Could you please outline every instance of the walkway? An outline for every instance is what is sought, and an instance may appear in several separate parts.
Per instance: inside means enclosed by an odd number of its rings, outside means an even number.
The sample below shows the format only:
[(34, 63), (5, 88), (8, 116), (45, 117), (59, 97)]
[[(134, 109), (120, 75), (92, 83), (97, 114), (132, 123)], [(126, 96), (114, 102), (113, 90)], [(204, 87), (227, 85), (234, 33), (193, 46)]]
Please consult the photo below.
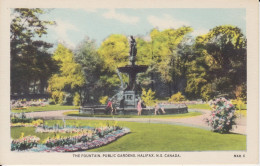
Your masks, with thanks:
[[(28, 117), (36, 118), (51, 119), (76, 119), (103, 120), (107, 120), (126, 121), (130, 122), (151, 123), (168, 124), (177, 125), (181, 125), (185, 126), (202, 128), (208, 130), (210, 130), (210, 128), (206, 122), (204, 120), (210, 116), (210, 112), (209, 110), (195, 109), (189, 109), (189, 111), (195, 111), (197, 110), (203, 114), (201, 115), (192, 117), (184, 118), (165, 119), (161, 118), (110, 118), (90, 117), (75, 117), (63, 115), (63, 113), (67, 112), (72, 110), (49, 111), (43, 112), (36, 112), (26, 113), (27, 118)], [(246, 117), (241, 117), (236, 120), (237, 125), (234, 126), (232, 131), (230, 132), (241, 134), (246, 134)]]

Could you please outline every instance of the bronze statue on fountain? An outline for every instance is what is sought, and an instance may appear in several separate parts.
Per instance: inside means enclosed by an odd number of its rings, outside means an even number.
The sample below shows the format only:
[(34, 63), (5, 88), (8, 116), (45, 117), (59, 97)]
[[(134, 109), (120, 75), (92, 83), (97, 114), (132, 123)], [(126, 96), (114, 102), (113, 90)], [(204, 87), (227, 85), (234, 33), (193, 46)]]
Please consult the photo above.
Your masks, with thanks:
[(147, 70), (148, 66), (142, 65), (137, 65), (135, 64), (137, 53), (136, 43), (135, 39), (131, 36), (129, 56), (129, 65), (127, 65), (123, 67), (119, 67), (118, 70), (120, 72), (128, 74), (129, 78), (129, 81), (126, 88), (122, 91), (118, 93), (121, 94), (117, 96), (117, 100), (121, 100), (120, 101), (122, 104), (121, 99), (122, 101), (124, 97), (125, 102), (124, 107), (127, 108), (136, 108), (136, 107), (138, 100), (141, 96), (141, 88), (136, 82), (136, 78), (138, 73), (144, 72)]

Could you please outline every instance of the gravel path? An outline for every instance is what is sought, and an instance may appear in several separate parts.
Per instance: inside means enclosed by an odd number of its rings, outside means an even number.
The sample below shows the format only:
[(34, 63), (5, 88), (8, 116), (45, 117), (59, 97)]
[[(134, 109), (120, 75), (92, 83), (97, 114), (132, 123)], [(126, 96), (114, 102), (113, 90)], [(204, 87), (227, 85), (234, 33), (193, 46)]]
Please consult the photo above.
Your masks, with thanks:
[[(75, 117), (63, 115), (63, 113), (67, 112), (72, 110), (49, 111), (41, 112), (36, 112), (26, 113), (27, 118), (28, 117), (36, 118), (51, 119), (79, 119), (100, 120), (109, 120), (124, 121), (133, 122), (150, 123), (171, 124), (176, 125), (180, 125), (192, 127), (202, 128), (208, 130), (210, 130), (210, 128), (206, 122), (205, 123), (205, 119), (209, 117), (210, 113), (210, 111), (208, 110), (196, 109), (189, 109), (189, 111), (198, 111), (202, 113), (202, 115), (192, 117), (182, 118), (167, 119), (157, 118), (109, 118), (89, 117)], [(237, 125), (233, 126), (233, 128), (231, 132), (246, 135), (246, 117), (238, 117), (236, 121)]]

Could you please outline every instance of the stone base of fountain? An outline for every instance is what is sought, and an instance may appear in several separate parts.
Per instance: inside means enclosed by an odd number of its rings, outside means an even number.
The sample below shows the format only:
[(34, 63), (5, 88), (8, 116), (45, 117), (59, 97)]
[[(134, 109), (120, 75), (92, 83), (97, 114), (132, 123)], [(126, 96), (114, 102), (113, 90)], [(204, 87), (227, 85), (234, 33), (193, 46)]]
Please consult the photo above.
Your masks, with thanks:
[[(94, 106), (90, 107), (80, 107), (79, 112), (79, 114), (99, 115), (105, 115), (106, 113), (105, 106), (99, 106), (97, 107)], [(164, 110), (166, 115), (167, 114), (177, 114), (188, 113), (188, 107), (185, 105), (180, 105), (173, 104), (169, 105), (165, 105)], [(118, 112), (115, 114), (122, 115), (137, 115), (137, 109), (135, 108), (117, 108), (116, 112)], [(155, 108), (143, 108), (142, 111), (142, 115), (154, 115), (155, 110), (153, 109)], [(162, 113), (160, 109), (159, 108), (159, 113), (160, 111), (162, 115)]]

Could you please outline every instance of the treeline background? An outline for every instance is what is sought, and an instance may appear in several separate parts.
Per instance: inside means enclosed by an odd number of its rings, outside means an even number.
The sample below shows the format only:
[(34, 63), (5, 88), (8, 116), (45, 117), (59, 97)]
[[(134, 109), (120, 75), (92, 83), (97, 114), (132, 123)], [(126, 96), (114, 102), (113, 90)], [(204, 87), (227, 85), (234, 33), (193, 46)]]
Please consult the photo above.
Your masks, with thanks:
[[(53, 54), (50, 50), (54, 45), (41, 40), (42, 35), (47, 35), (47, 26), (55, 26), (55, 22), (39, 19), (39, 15), (43, 14), (45, 11), (41, 9), (15, 9), (11, 12), (13, 16), (10, 24), (11, 68), (11, 96), (20, 96), (25, 98), (34, 95), (51, 97), (54, 103), (69, 104), (76, 103), (81, 104), (98, 103), (101, 97), (106, 96), (113, 96), (120, 85), (120, 80), (116, 71), (118, 67), (128, 65), (129, 61), (129, 46), (128, 37), (122, 34), (112, 34), (105, 39), (98, 48), (94, 39), (86, 38), (75, 49), (71, 50), (64, 44), (59, 43)], [(151, 29), (149, 36), (136, 36), (137, 48), (137, 65), (148, 65), (148, 70), (144, 73), (138, 74), (137, 81), (143, 88), (155, 91), (155, 97), (159, 99), (166, 99), (180, 91), (187, 99), (192, 100), (200, 99), (207, 101), (216, 97), (223, 96), (230, 99), (241, 98), (246, 101), (247, 59), (247, 44), (246, 37), (242, 32), (240, 28), (230, 25), (220, 25), (210, 30), (207, 34), (205, 34), (194, 38), (189, 34), (193, 31), (193, 27), (181, 27), (177, 29), (168, 29), (161, 31), (157, 29)], [(128, 76), (121, 73), (124, 82), (128, 82)]]

